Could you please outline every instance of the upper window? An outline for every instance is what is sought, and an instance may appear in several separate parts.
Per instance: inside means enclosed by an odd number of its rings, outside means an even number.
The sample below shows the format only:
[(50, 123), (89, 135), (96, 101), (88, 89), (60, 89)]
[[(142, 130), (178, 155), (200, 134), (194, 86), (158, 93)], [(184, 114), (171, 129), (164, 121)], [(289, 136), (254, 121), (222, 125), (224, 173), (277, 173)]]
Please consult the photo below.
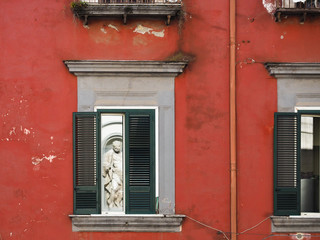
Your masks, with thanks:
[(306, 20), (306, 16), (319, 15), (320, 13), (320, 1), (318, 0), (277, 0), (275, 1), (276, 5), (276, 10), (275, 12), (276, 22), (281, 22), (281, 17), (287, 17), (291, 15), (300, 16), (300, 22), (304, 22)]
[(319, 152), (320, 128), (320, 111), (298, 111), (298, 113), (275, 113), (275, 151), (274, 158), (275, 164), (274, 180), (275, 186), (274, 191), (274, 215), (299, 215), (305, 212), (319, 212), (319, 178), (320, 166), (319, 162), (320, 158)]
[(96, 112), (78, 113), (74, 113), (74, 214), (98, 214), (102, 213), (115, 214), (152, 214), (156, 214), (156, 204), (157, 200), (155, 190), (155, 158), (156, 154), (155, 149), (155, 109), (103, 109)]

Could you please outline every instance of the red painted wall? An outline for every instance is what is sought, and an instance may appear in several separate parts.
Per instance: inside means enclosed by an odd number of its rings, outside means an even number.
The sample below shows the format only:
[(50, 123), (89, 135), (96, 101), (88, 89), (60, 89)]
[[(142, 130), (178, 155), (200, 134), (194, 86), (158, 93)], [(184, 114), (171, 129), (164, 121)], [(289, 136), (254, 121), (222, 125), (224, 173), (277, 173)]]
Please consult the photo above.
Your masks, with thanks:
[[(191, 61), (184, 73), (176, 78), (176, 213), (184, 214), (213, 227), (228, 232), (230, 227), (229, 110), (229, 1), (207, 0), (184, 0), (185, 16), (182, 22), (175, 20), (167, 27), (162, 20), (129, 19), (127, 25), (123, 25), (120, 19), (89, 21), (89, 28), (83, 27), (82, 22), (72, 15), (70, 8), (70, 0), (40, 1), (35, 0), (25, 1), (0, 1), (0, 161), (0, 239), (81, 239), (85, 240), (108, 239), (160, 239), (223, 239), (222, 235), (189, 219), (185, 220), (181, 233), (75, 233), (71, 231), (71, 221), (68, 216), (72, 211), (72, 112), (77, 111), (77, 94), (76, 77), (68, 72), (62, 61), (67, 60), (93, 59), (116, 60), (166, 60), (180, 51), (190, 56)], [(268, 75), (262, 63), (270, 61), (319, 62), (319, 30), (319, 19), (309, 20), (302, 26), (294, 17), (277, 24), (259, 1), (237, 0), (237, 70), (238, 184), (238, 233), (272, 215), (272, 188), (273, 114), (276, 110), (276, 80)], [(270, 222), (266, 222), (238, 238), (243, 240), (262, 239), (270, 234)], [(141, 34), (133, 31), (140, 24), (159, 32), (164, 30), (164, 38), (150, 34)], [(118, 30), (110, 28), (109, 24), (115, 26)]]
[[(238, 233), (258, 223), (267, 217), (273, 214), (273, 184), (272, 180), (273, 174), (273, 113), (277, 111), (276, 80), (269, 76), (263, 65), (264, 62), (319, 62), (320, 47), (318, 41), (320, 33), (314, 30), (319, 28), (319, 17), (312, 18), (308, 17), (304, 24), (300, 24), (298, 17), (283, 18), (281, 23), (276, 23), (272, 17), (265, 9), (260, 0), (249, 4), (245, 1), (237, 1), (237, 41), (238, 45), (237, 58), (238, 63), (237, 67), (238, 121), (238, 177), (239, 181), (238, 188), (238, 205), (239, 209), (238, 216), (239, 227)], [(262, 239), (270, 234), (270, 219), (259, 226), (238, 239)], [(290, 237), (280, 236), (267, 239), (291, 239)]]

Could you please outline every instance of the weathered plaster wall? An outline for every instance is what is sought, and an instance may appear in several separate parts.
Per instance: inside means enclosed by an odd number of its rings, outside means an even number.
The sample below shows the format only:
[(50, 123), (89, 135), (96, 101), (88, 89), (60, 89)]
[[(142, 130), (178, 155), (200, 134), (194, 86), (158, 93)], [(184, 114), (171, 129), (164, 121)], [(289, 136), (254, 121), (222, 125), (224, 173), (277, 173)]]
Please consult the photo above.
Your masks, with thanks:
[[(314, 30), (319, 28), (319, 17), (312, 18), (308, 16), (305, 24), (300, 24), (298, 17), (283, 18), (281, 23), (276, 23), (271, 13), (273, 8), (271, 0), (255, 1), (249, 1), (239, 0), (237, 6), (237, 95), (238, 105), (237, 109), (238, 117), (238, 177), (239, 181), (238, 188), (238, 205), (239, 209), (238, 216), (238, 233), (258, 223), (273, 213), (273, 113), (277, 111), (277, 80), (269, 75), (263, 65), (264, 62), (319, 62), (320, 47), (318, 41), (320, 32)], [(243, 235), (238, 236), (240, 240), (261, 239), (269, 235), (269, 239), (297, 239), (294, 237), (285, 236), (271, 237), (270, 220), (267, 220), (257, 227)]]
[(176, 213), (184, 214), (228, 232), (229, 221), (228, 114), (228, 3), (224, 1), (203, 1), (185, 0), (185, 21), (179, 22), (174, 19), (169, 27), (164, 24), (164, 20), (138, 19), (128, 19), (127, 25), (123, 25), (120, 19), (89, 21), (88, 27), (84, 27), (80, 21), (72, 15), (70, 8), (70, 0), (42, 1), (32, 0), (27, 2), (17, 1), (0, 1), (1, 50), (0, 67), (0, 157), (1, 161), (0, 176), (0, 239), (140, 239), (223, 239), (222, 235), (187, 219), (181, 233), (73, 233), (68, 215), (72, 213), (72, 112), (77, 110), (77, 92), (76, 77), (68, 72), (62, 61), (69, 59), (144, 60), (193, 59), (185, 72), (176, 79), (175, 89), (176, 97)]
[[(73, 233), (68, 215), (72, 213), (72, 112), (77, 110), (77, 90), (76, 77), (69, 73), (62, 61), (67, 59), (144, 60), (191, 59), (190, 64), (183, 74), (176, 78), (175, 86), (176, 142), (176, 213), (187, 215), (215, 228), (228, 232), (230, 228), (229, 207), (229, 80), (228, 1), (208, 0), (184, 0), (184, 21), (173, 20), (170, 26), (166, 26), (163, 20), (139, 19), (128, 19), (127, 25), (123, 25), (120, 19), (89, 21), (88, 27), (83, 27), (82, 22), (73, 16), (69, 7), (70, 0), (42, 1), (32, 0), (27, 2), (13, 1), (0, 1), (0, 54), (0, 192), (0, 239), (133, 239), (223, 239), (223, 235), (187, 219), (181, 233)], [(277, 81), (269, 76), (263, 65), (264, 62), (286, 61), (291, 62), (319, 62), (319, 30), (319, 19), (308, 19), (302, 26), (297, 18), (284, 19), (281, 23), (275, 23), (267, 9), (271, 1), (253, 1), (237, 0), (237, 67), (238, 173), (238, 233), (272, 215), (273, 135), (273, 114), (277, 109)], [(262, 239), (270, 234), (270, 223), (266, 221), (246, 234), (238, 237), (243, 240)]]

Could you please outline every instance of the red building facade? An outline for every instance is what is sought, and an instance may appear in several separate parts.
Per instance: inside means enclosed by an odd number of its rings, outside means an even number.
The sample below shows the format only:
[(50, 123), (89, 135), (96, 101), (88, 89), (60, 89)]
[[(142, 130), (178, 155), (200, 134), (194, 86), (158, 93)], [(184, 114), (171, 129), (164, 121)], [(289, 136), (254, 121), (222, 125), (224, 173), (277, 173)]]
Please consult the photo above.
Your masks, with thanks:
[[(171, 2), (165, 10), (153, 7), (164, 3), (121, 3), (110, 16), (110, 7), (98, 16), (91, 16), (102, 10), (93, 9), (90, 13), (82, 12), (96, 3), (74, 4), (69, 0), (50, 1), (4, 1), (0, 3), (1, 14), (0, 115), (0, 157), (2, 165), (0, 169), (1, 208), (0, 239), (223, 239), (296, 239), (317, 237), (320, 230), (318, 214), (303, 216), (301, 209), (295, 214), (278, 214), (274, 210), (275, 200), (274, 175), (279, 170), (274, 165), (274, 148), (280, 146), (274, 138), (274, 112), (314, 111), (305, 114), (315, 119), (320, 106), (318, 26), (317, 3), (298, 3), (292, 7), (271, 1), (208, 1), (185, 0), (181, 3)], [(154, 141), (154, 177), (151, 214), (138, 212), (133, 215), (125, 210), (124, 218), (103, 214), (100, 205), (96, 212), (78, 213), (74, 207), (74, 152), (75, 144), (72, 112), (98, 112), (99, 108), (123, 114), (132, 109), (154, 109), (155, 132), (150, 141)], [(235, 39), (232, 38), (233, 28), (232, 7), (234, 3), (235, 9)], [(112, 226), (116, 221), (119, 229), (112, 231)], [(302, 152), (298, 144), (293, 151)], [(99, 175), (102, 170), (101, 165), (97, 165)], [(136, 8), (139, 4), (147, 9)], [(298, 181), (294, 175), (290, 180)], [(109, 6), (116, 3), (102, 3)], [(94, 230), (100, 224), (104, 227)], [(233, 79), (236, 87), (231, 87)], [(300, 134), (301, 129), (292, 134)], [(139, 227), (133, 227), (138, 221)]]

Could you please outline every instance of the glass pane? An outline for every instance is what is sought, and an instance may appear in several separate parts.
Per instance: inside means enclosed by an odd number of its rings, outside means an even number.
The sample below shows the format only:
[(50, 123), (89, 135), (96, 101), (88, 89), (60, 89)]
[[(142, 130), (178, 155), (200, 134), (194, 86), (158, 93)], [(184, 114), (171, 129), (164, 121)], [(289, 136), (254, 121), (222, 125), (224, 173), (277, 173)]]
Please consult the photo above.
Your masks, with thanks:
[(306, 115), (301, 117), (301, 212), (319, 212), (319, 136), (320, 132), (319, 129), (320, 124), (320, 120), (319, 116), (315, 115), (311, 116)]
[(124, 175), (123, 177), (124, 169), (124, 162), (123, 145), (122, 147), (123, 139), (123, 118), (124, 118), (122, 114), (111, 114), (105, 113), (101, 115), (101, 170), (102, 178), (101, 176), (102, 196), (102, 213), (110, 212), (115, 213), (120, 213), (124, 211)]

